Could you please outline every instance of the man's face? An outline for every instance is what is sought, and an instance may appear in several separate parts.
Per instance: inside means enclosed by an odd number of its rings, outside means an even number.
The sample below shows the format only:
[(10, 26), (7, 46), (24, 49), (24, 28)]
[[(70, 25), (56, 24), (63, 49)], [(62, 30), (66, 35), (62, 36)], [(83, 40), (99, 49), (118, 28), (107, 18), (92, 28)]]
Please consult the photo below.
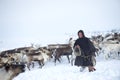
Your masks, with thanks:
[(80, 39), (81, 37), (82, 39), (83, 35), (80, 31), (78, 35)]

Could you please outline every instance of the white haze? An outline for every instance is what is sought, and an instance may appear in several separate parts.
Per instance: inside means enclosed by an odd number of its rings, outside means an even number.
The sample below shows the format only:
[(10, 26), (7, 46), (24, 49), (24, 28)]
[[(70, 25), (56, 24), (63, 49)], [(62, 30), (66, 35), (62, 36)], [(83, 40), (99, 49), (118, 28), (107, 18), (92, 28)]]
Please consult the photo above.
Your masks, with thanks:
[(29, 46), (32, 43), (36, 44), (40, 44), (41, 46), (54, 43), (66, 43), (69, 38), (69, 37), (73, 37), (77, 38), (77, 31), (81, 29), (85, 31), (86, 35), (86, 36), (90, 36), (92, 32), (101, 31), (108, 31), (112, 29), (119, 29), (120, 27), (120, 1), (118, 0), (0, 0), (0, 50), (10, 49), (13, 48), (25, 46)]

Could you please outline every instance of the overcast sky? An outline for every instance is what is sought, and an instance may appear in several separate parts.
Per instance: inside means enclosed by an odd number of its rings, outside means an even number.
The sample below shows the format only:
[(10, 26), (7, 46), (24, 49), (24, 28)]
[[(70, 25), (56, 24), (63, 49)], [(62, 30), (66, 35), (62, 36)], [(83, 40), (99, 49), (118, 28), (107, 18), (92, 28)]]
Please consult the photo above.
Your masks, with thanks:
[(77, 35), (77, 31), (81, 29), (85, 31), (87, 37), (89, 34), (90, 36), (89, 32), (98, 31), (107, 31), (113, 29), (119, 29), (120, 27), (120, 0), (0, 0), (0, 50), (13, 48), (28, 45), (31, 43), (39, 44), (44, 45), (52, 43), (62, 43), (67, 42), (67, 41), (69, 37)]

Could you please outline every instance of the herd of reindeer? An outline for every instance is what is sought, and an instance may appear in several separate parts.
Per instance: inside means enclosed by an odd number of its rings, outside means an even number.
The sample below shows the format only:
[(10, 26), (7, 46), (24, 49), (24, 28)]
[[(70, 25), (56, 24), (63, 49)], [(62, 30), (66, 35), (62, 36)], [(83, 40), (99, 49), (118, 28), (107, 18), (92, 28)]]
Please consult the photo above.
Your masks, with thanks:
[[(0, 79), (5, 80), (11, 80), (20, 73), (25, 71), (25, 67), (26, 68), (29, 70), (31, 70), (31, 67), (34, 68), (34, 63), (37, 62), (38, 62), (40, 68), (42, 68), (45, 64), (47, 62), (51, 60), (51, 59), (54, 60), (55, 66), (57, 61), (61, 62), (62, 56), (67, 56), (68, 62), (71, 63), (72, 66), (75, 59), (74, 48), (73, 48), (75, 40), (72, 38), (70, 38), (68, 44), (49, 44), (48, 46), (44, 47), (37, 47), (37, 48), (32, 45), (33, 46), (27, 47), (22, 47), (9, 50), (7, 50), (0, 52)], [(98, 55), (103, 54), (105, 59), (113, 58), (114, 59), (120, 59), (120, 33), (110, 33), (112, 34), (107, 34), (104, 36), (102, 35), (92, 36), (90, 39), (93, 43), (96, 48), (96, 53), (95, 51), (96, 56), (100, 56)], [(69, 57), (70, 56), (72, 57)]]

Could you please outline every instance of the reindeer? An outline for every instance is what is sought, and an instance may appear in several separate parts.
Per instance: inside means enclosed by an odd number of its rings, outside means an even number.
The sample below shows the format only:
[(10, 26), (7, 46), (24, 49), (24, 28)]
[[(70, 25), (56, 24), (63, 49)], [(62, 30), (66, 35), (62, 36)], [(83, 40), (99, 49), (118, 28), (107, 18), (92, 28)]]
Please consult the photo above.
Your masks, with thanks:
[(49, 49), (46, 48), (48, 47), (40, 47), (42, 48), (37, 48), (48, 56), (47, 60), (48, 59), (52, 58), (52, 56), (53, 52)]
[(74, 46), (75, 40), (72, 39), (74, 38), (70, 38), (69, 40), (70, 48), (71, 46), (73, 53), (72, 51), (71, 60), (71, 64), (73, 67), (74, 60), (75, 62), (76, 54), (75, 56)]
[(15, 64), (17, 63), (8, 64), (6, 63), (2, 69), (1, 67), (0, 74), (0, 79), (3, 80), (11, 80), (20, 73), (24, 72), (25, 68), (25, 65), (23, 64)]
[(60, 44), (62, 45), (58, 44), (58, 45), (56, 49), (55, 49), (53, 54), (55, 58), (54, 61), (56, 65), (56, 61), (57, 59), (60, 63), (61, 62), (59, 58), (64, 55), (67, 56), (68, 61), (70, 64), (70, 60), (69, 55), (72, 55), (73, 51), (72, 46), (71, 48), (72, 44), (71, 42), (70, 44), (70, 41), (73, 39), (71, 38), (69, 39), (69, 44)]
[(33, 68), (34, 66), (34, 65), (33, 61), (37, 61), (38, 62), (40, 67), (41, 67), (41, 69), (44, 64), (44, 59), (41, 52), (33, 52), (35, 51), (32, 52), (24, 55), (24, 57), (23, 62), (27, 64), (27, 67), (30, 71), (30, 67), (31, 63)]
[[(14, 58), (12, 57), (13, 53), (6, 53), (5, 51), (5, 54), (1, 54), (0, 57), (0, 69), (1, 67), (0, 74), (0, 79), (3, 80), (11, 80), (20, 73), (23, 72), (24, 72), (25, 65), (23, 64), (18, 64), (14, 62)], [(10, 51), (10, 50), (9, 49), (9, 51)]]
[(4, 65), (8, 63), (9, 64), (11, 64), (13, 62), (13, 58), (12, 57), (7, 55), (8, 56), (1, 56), (0, 54), (0, 68), (4, 67)]
[(100, 44), (101, 47), (104, 52), (104, 55), (105, 59), (111, 58), (115, 58), (119, 56), (120, 48), (120, 44), (118, 44), (114, 43), (114, 44), (104, 42)]

